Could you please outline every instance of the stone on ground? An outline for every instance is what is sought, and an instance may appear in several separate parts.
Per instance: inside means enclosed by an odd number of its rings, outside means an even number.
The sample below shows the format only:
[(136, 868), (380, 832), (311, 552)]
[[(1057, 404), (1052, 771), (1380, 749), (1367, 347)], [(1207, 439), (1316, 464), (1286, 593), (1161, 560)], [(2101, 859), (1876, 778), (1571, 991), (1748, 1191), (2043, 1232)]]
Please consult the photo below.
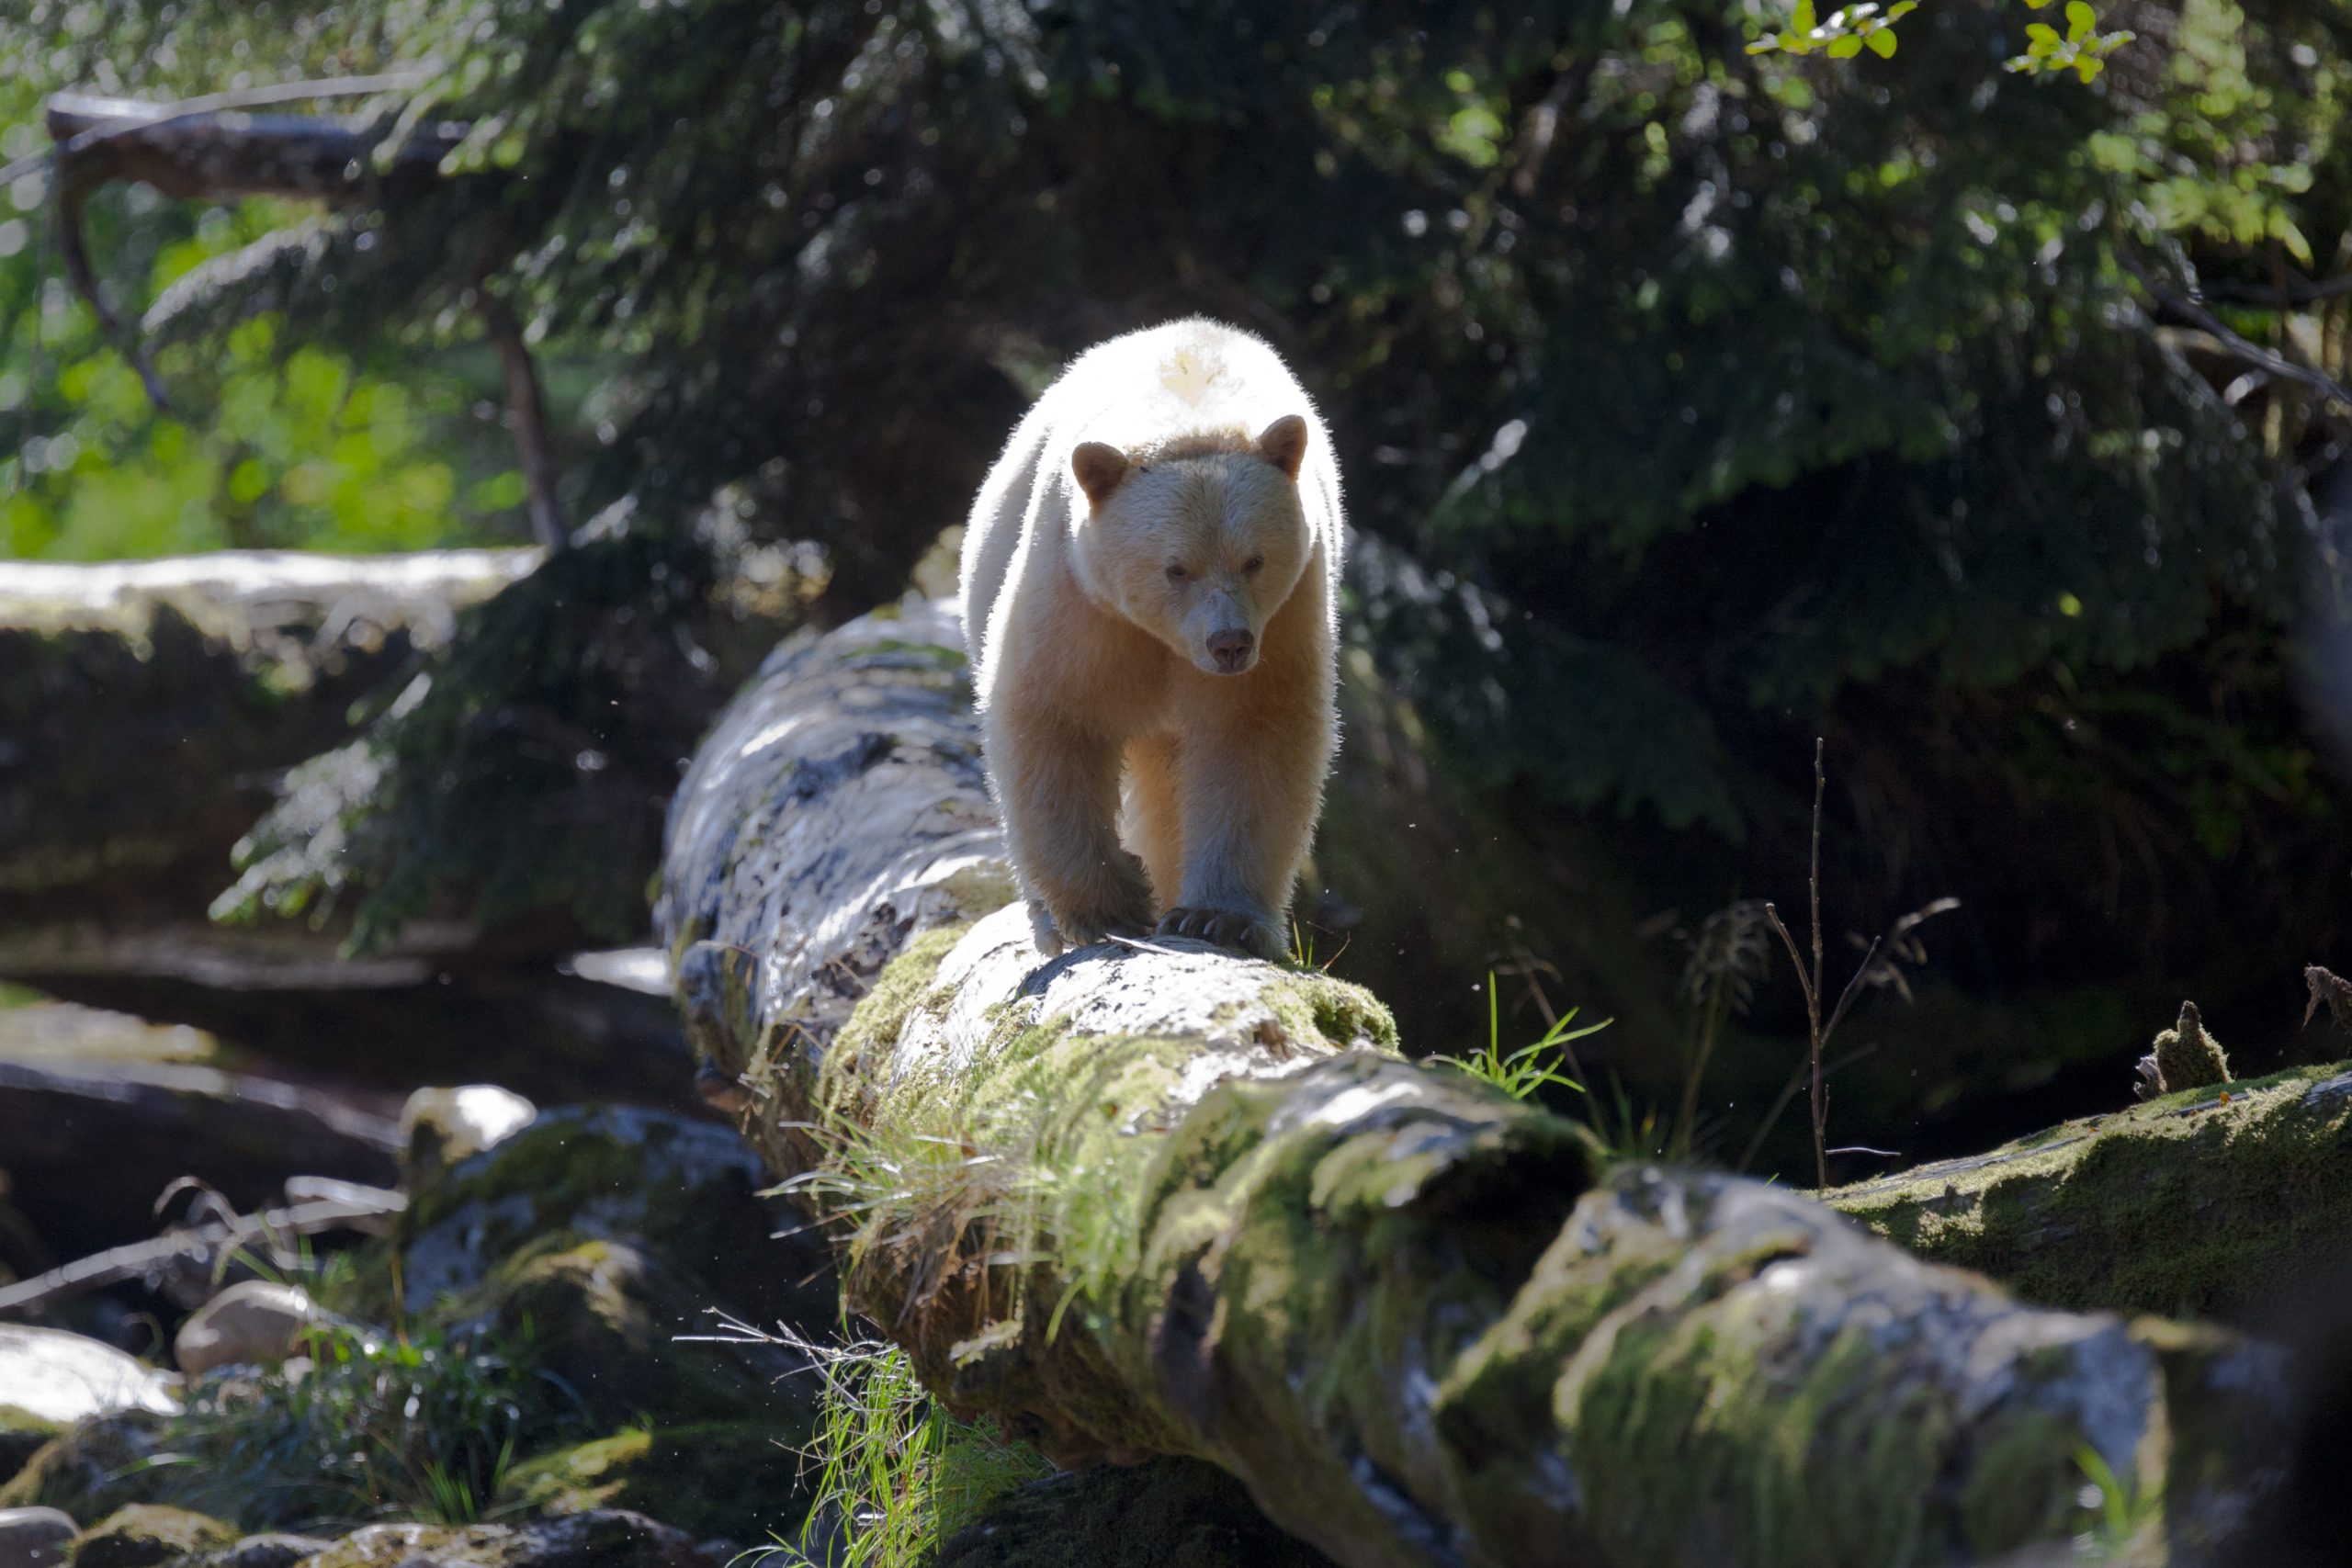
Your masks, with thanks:
[(146, 1568), (188, 1556), (228, 1547), (239, 1538), (235, 1527), (215, 1518), (182, 1509), (134, 1503), (118, 1510), (85, 1533), (74, 1553), (75, 1568)]
[(175, 1338), (175, 1356), (183, 1375), (193, 1380), (216, 1368), (234, 1364), (256, 1365), (281, 1362), (290, 1356), (305, 1332), (321, 1319), (320, 1311), (302, 1289), (254, 1279), (229, 1287), (185, 1321)]
[(0, 1568), (56, 1568), (67, 1560), (79, 1529), (74, 1521), (61, 1510), (46, 1507), (0, 1508)]

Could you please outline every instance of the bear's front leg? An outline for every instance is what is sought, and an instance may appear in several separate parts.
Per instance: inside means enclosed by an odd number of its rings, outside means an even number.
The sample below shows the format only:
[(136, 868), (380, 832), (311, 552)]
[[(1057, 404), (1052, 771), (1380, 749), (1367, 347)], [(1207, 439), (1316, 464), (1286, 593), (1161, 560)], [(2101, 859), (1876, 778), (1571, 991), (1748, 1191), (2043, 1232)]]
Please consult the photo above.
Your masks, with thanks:
[(1050, 949), (1049, 934), (1066, 947), (1084, 946), (1114, 935), (1143, 936), (1151, 930), (1152, 897), (1142, 863), (1119, 842), (1116, 830), (1122, 746), (1117, 740), (1017, 705), (989, 715), (987, 745), (1011, 852), (1025, 896), (1051, 919), (1051, 934), (1039, 922), (1040, 951)]
[(1182, 717), (1184, 739), (1180, 763), (1182, 891), (1157, 928), (1161, 934), (1198, 938), (1274, 960), (1288, 955), (1291, 942), (1283, 923), (1296, 874), (1309, 847), (1332, 748), (1329, 706), (1314, 685), (1286, 687), (1280, 676), (1251, 688), (1234, 689), (1270, 672), (1262, 666), (1250, 675), (1204, 683)]

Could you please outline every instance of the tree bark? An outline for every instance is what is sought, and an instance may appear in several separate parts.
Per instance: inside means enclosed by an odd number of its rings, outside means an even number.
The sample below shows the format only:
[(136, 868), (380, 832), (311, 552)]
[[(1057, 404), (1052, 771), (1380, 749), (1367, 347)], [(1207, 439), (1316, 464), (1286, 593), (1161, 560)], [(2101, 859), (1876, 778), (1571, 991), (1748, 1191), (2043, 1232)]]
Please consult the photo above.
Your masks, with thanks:
[(2212, 1548), (2256, 1504), (2281, 1438), (2277, 1357), (2222, 1331), (2029, 1308), (1979, 1277), (1920, 1262), (1799, 1194), (1718, 1173), (1606, 1166), (1578, 1126), (1449, 1071), (1405, 1062), (1384, 1008), (1360, 987), (1182, 941), (1100, 945), (1043, 963), (1012, 893), (982, 776), (959, 630), (951, 605), (909, 602), (778, 652), (707, 740), (673, 807), (660, 923), (673, 947), (690, 1035), (764, 1155), (838, 1235), (849, 1300), (902, 1344), (951, 1409), (990, 1414), (1066, 1465), (1164, 1451), (1208, 1458), (1240, 1477), (1272, 1519), (1352, 1568), (1408, 1564), (1856, 1563), (1979, 1560), (2087, 1529), (2081, 1454), (2093, 1451), (2143, 1498), (2163, 1487), (2163, 1528), (2179, 1562)]

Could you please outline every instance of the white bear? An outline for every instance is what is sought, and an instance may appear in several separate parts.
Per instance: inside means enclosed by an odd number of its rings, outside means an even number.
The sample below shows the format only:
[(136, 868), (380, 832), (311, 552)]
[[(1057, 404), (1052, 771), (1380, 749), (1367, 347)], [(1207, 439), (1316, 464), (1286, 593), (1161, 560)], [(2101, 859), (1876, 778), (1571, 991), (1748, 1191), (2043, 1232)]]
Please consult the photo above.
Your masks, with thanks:
[(1337, 739), (1337, 604), (1343, 535), (1339, 476), (1329, 436), (1304, 389), (1262, 340), (1216, 321), (1190, 318), (1102, 343), (1074, 361), (1025, 416), (978, 494), (966, 535), (960, 573), (991, 786), (1004, 817), (1012, 862), (1046, 953), (1118, 935), (1190, 935), (1272, 958), (1289, 949), (1283, 919), (1311, 843)]

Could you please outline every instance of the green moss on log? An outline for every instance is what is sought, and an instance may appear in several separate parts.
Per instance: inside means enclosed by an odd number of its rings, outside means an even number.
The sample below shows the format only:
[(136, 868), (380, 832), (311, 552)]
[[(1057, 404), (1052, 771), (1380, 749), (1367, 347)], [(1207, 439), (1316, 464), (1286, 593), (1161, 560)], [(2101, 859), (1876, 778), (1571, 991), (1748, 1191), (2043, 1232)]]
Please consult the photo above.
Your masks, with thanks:
[(2075, 1310), (2106, 1309), (2186, 1316), (2237, 1314), (2313, 1262), (2340, 1253), (2352, 1239), (2352, 1070), (2341, 1064), (2290, 1069), (2264, 1078), (2186, 1091), (2043, 1130), (1983, 1156), (1931, 1165), (1828, 1193), (1830, 1204), (1922, 1257), (1989, 1274), (2032, 1302)]

